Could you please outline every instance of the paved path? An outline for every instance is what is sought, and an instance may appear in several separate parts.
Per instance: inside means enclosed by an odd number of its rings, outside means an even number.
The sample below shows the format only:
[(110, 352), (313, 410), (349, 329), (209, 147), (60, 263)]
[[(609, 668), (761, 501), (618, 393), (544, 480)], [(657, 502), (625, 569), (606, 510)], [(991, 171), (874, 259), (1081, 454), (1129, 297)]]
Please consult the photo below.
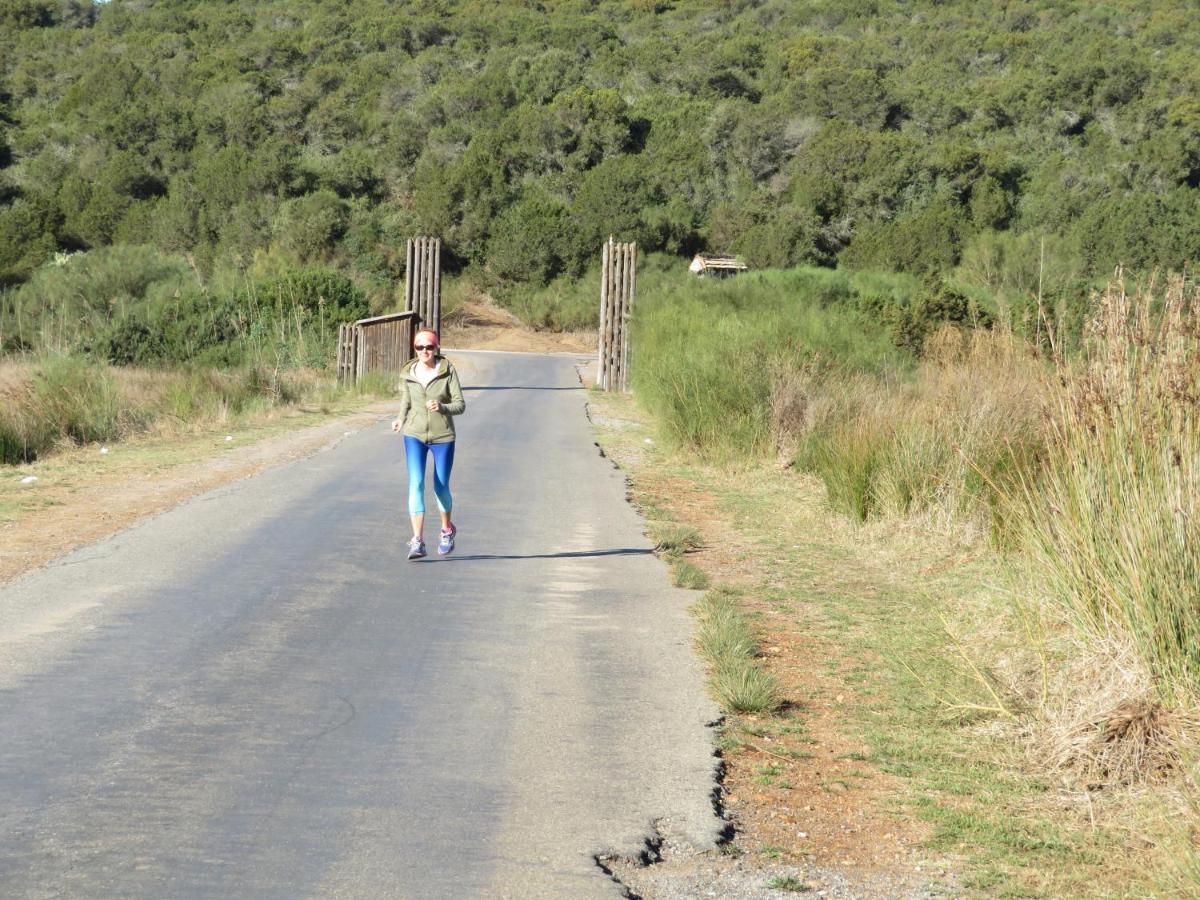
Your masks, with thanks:
[(635, 852), (659, 819), (704, 847), (719, 827), (711, 807), (714, 762), (706, 723), (715, 716), (689, 648), (688, 594), (672, 589), (624, 497), (624, 479), (594, 448), (571, 356), (453, 353), (467, 389), (454, 477), (461, 541), (454, 557), (406, 563), (402, 444), (384, 419), (320, 454), (204, 495), (108, 541), (78, 551), (0, 590), (0, 895), (7, 897), (579, 897), (619, 895), (592, 859), (600, 851)]

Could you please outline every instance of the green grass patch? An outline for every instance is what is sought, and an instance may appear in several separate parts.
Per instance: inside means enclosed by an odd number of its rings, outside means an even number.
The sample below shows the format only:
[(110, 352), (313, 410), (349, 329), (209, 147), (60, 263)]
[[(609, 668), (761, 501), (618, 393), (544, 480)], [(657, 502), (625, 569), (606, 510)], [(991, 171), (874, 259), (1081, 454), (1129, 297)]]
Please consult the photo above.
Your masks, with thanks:
[[(779, 590), (780, 573), (786, 573), (787, 590), (797, 601), (816, 602), (836, 625), (840, 662), (831, 668), (859, 687), (857, 702), (845, 704), (853, 732), (867, 743), (870, 752), (846, 754), (849, 758), (878, 765), (881, 771), (903, 778), (909, 784), (908, 811), (934, 826), (929, 848), (967, 858), (970, 871), (1031, 895), (1095, 895), (1092, 880), (1105, 853), (1120, 848), (1118, 832), (1104, 827), (1082, 829), (1043, 805), (1049, 786), (1034, 774), (1022, 774), (1010, 732), (994, 726), (1004, 718), (974, 671), (957, 661), (957, 648), (939, 618), (946, 609), (957, 609), (959, 615), (992, 615), (1003, 602), (987, 584), (1004, 583), (997, 559), (986, 556), (942, 567), (936, 578), (920, 574), (921, 564), (940, 558), (936, 542), (892, 546), (847, 527), (832, 527), (820, 502), (796, 502), (797, 491), (806, 490), (794, 476), (727, 479), (719, 470), (694, 468), (691, 476), (740, 522), (777, 521), (775, 534), (753, 533), (765, 554), (785, 561), (772, 566), (771, 583), (759, 592), (762, 597)], [(841, 779), (843, 788), (853, 789), (872, 774), (865, 767)], [(1139, 884), (1137, 872), (1121, 869), (1120, 877)], [(802, 723), (783, 725), (804, 734)], [(807, 540), (813, 534), (825, 536), (821, 542)]]
[(830, 275), (812, 270), (792, 270), (785, 272), (764, 272), (727, 280), (670, 279), (641, 291), (635, 313), (632, 372), (637, 395), (659, 422), (664, 436), (673, 444), (713, 460), (766, 454), (771, 445), (772, 387), (776, 369), (782, 366), (813, 366), (843, 370), (879, 371), (904, 365), (907, 357), (892, 345), (885, 331), (846, 305), (823, 305), (822, 287)]
[(723, 708), (732, 712), (755, 714), (772, 711), (780, 704), (777, 681), (757, 663), (758, 643), (746, 617), (741, 610), (735, 593), (719, 587), (708, 592), (692, 607), (699, 621), (697, 645), (709, 668), (710, 687)]
[(709, 586), (709, 579), (706, 573), (698, 567), (683, 559), (676, 559), (671, 566), (671, 581), (674, 586), (692, 590), (703, 590)]
[(660, 521), (651, 523), (649, 533), (656, 546), (656, 550), (661, 554), (669, 558), (674, 558), (698, 548), (703, 544), (698, 530), (694, 526), (674, 522)]

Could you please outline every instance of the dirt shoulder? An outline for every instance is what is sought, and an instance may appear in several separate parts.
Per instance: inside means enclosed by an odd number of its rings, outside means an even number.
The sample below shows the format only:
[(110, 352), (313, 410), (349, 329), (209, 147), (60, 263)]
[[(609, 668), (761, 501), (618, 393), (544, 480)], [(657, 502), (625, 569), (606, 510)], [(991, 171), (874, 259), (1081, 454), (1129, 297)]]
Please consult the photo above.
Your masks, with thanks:
[(461, 303), (448, 318), (443, 328), (442, 341), (447, 348), (545, 353), (560, 352), (595, 352), (597, 345), (596, 332), (559, 332), (537, 331), (524, 327), (516, 317), (485, 299)]
[[(762, 637), (762, 663), (778, 682), (784, 705), (776, 715), (726, 715), (720, 747), (725, 769), (719, 803), (733, 830), (723, 853), (697, 853), (666, 839), (654, 866), (614, 859), (610, 867), (637, 897), (652, 898), (715, 896), (745, 898), (780, 897), (799, 892), (828, 897), (921, 897), (954, 892), (954, 880), (943, 857), (922, 847), (930, 828), (897, 810), (904, 786), (869, 760), (870, 748), (847, 727), (846, 710), (859, 696), (847, 676), (843, 648), (828, 632), (822, 611), (785, 591), (787, 560), (755, 542), (754, 531), (692, 472), (673, 465), (669, 456), (659, 452), (645, 415), (627, 398), (593, 394), (588, 406), (604, 451), (630, 478), (631, 499), (648, 518), (685, 523), (700, 530), (704, 546), (687, 557), (716, 584), (737, 590)], [(756, 507), (748, 504), (743, 514), (753, 517)]]
[[(1156, 836), (1168, 806), (1145, 790), (1083, 793), (1047, 777), (1026, 752), (1026, 725), (998, 705), (964, 632), (990, 640), (991, 626), (1007, 608), (1004, 561), (988, 549), (910, 522), (853, 523), (829, 510), (823, 484), (810, 476), (761, 461), (737, 468), (706, 466), (689, 455), (658, 446), (656, 429), (631, 398), (591, 392), (588, 406), (603, 451), (627, 473), (631, 500), (653, 525), (693, 526), (702, 545), (685, 557), (713, 586), (735, 593), (759, 637), (759, 664), (776, 679), (784, 703), (773, 715), (726, 714), (718, 743), (725, 773), (718, 801), (733, 829), (723, 853), (697, 853), (664, 834), (654, 862), (611, 860), (608, 866), (635, 895), (650, 900), (703, 896), (780, 898), (797, 892), (827, 897), (1034, 896), (1145, 896), (1168, 846)], [(1141, 807), (1141, 831), (1131, 839), (1130, 811)]]

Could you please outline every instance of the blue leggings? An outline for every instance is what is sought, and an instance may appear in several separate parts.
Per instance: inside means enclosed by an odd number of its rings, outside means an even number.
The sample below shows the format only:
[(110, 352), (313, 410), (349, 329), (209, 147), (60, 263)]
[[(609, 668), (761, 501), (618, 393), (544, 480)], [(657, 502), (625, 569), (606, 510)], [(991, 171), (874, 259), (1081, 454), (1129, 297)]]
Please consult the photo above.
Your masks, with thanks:
[(424, 494), (426, 459), (427, 451), (432, 453), (434, 461), (433, 484), (439, 510), (448, 513), (452, 510), (452, 499), (449, 484), (454, 457), (454, 442), (428, 444), (408, 435), (404, 435), (404, 439), (409, 479), (409, 513), (415, 515), (425, 513)]

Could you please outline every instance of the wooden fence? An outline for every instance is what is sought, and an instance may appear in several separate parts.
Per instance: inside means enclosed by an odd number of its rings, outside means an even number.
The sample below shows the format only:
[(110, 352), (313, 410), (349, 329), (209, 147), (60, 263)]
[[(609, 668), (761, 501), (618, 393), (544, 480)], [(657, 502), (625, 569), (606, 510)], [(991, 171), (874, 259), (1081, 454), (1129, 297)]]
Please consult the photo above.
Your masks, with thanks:
[(611, 236), (603, 248), (602, 261), (597, 386), (605, 390), (629, 391), (629, 343), (628, 326), (635, 294), (637, 252), (635, 243), (617, 243)]
[(420, 327), (432, 328), (440, 334), (441, 328), (440, 264), (441, 242), (440, 238), (419, 237), (408, 239), (406, 256), (405, 309), (415, 314)]
[(352, 324), (342, 324), (339, 329), (337, 372), (339, 383), (355, 383), (369, 372), (379, 372), (397, 376), (401, 367), (412, 355), (413, 323), (416, 313), (404, 312), (358, 320)]

